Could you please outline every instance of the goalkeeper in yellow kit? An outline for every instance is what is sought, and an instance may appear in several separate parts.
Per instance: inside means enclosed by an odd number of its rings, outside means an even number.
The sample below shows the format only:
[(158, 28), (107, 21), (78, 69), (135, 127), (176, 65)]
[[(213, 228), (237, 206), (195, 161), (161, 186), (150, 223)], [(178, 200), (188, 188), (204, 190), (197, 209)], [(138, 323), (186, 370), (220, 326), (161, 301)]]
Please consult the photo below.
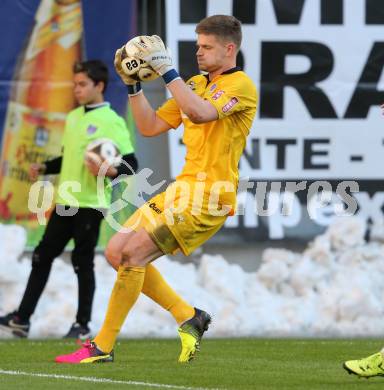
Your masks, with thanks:
[(114, 361), (113, 347), (126, 316), (142, 292), (171, 312), (178, 324), (182, 347), (179, 362), (187, 362), (192, 359), (199, 348), (200, 341), (211, 320), (209, 314), (188, 304), (168, 286), (151, 262), (166, 254), (171, 254), (181, 250), (186, 256), (205, 242), (223, 226), (226, 218), (234, 212), (238, 179), (238, 165), (256, 112), (257, 98), (256, 88), (250, 78), (236, 66), (236, 56), (239, 50), (242, 36), (240, 23), (234, 16), (216, 15), (203, 19), (197, 26), (197, 61), (200, 70), (208, 73), (195, 76), (185, 83), (174, 68), (168, 51), (158, 36), (142, 37), (140, 43), (136, 42), (137, 56), (148, 63), (164, 80), (172, 98), (165, 102), (157, 111), (153, 110), (143, 93), (140, 84), (122, 72), (120, 61), (122, 48), (116, 52), (115, 68), (128, 88), (130, 106), (138, 128), (142, 135), (152, 137), (176, 128), (183, 123), (184, 129), (183, 141), (186, 147), (185, 165), (181, 173), (166, 191), (156, 196), (136, 211), (126, 223), (124, 229), (113, 236), (106, 249), (106, 258), (118, 270), (117, 279), (113, 288), (103, 326), (93, 341), (85, 344), (77, 352), (56, 357), (56, 363), (85, 363)]

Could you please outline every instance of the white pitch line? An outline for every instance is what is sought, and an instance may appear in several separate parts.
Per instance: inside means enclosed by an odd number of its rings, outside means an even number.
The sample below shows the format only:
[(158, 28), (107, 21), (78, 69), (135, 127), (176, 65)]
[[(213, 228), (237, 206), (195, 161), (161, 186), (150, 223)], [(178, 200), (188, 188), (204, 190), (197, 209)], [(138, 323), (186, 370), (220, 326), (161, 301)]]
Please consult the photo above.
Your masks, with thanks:
[(54, 374), (37, 373), (33, 373), (18, 371), (14, 371), (4, 370), (0, 369), (0, 374), (6, 375), (23, 376), (35, 377), (48, 378), (60, 379), (80, 381), (98, 383), (119, 384), (128, 385), (143, 386), (161, 388), (175, 389), (184, 390), (219, 390), (217, 389), (200, 388), (194, 387), (189, 387), (177, 385), (173, 385), (147, 382), (133, 381), (114, 380), (106, 378), (88, 377), (74, 376)]

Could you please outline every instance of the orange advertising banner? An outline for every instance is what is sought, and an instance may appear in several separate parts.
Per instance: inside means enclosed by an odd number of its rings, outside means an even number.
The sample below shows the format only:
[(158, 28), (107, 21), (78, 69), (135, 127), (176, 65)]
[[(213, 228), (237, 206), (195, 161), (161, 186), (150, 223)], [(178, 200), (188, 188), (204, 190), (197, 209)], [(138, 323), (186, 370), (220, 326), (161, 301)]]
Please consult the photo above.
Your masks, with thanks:
[(42, 0), (35, 17), (35, 24), (31, 35), (23, 51), (20, 55), (16, 66), (4, 125), (1, 157), (0, 196), (1, 203), (0, 218), (29, 227), (37, 226), (36, 216), (28, 210), (28, 196), (31, 183), (28, 174), (30, 164), (43, 161), (61, 154), (61, 139), (64, 129), (66, 115), (75, 105), (72, 88), (72, 64), (82, 58), (82, 16), (80, 0)]

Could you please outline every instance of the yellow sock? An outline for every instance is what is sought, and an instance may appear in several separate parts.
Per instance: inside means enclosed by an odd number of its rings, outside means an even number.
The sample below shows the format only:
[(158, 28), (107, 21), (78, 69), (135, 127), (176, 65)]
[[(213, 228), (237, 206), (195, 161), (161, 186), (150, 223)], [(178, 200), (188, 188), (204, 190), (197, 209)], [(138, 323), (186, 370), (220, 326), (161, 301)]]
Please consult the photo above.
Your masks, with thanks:
[(180, 324), (193, 317), (195, 313), (194, 308), (186, 302), (172, 289), (159, 272), (152, 264), (148, 264), (146, 268), (145, 277), (142, 292), (166, 310), (170, 312), (178, 324)]
[(120, 266), (118, 270), (117, 278), (111, 294), (105, 319), (102, 327), (94, 341), (100, 350), (108, 353), (112, 350), (119, 332), (129, 311), (136, 301), (142, 289), (145, 275), (145, 267), (132, 267)]

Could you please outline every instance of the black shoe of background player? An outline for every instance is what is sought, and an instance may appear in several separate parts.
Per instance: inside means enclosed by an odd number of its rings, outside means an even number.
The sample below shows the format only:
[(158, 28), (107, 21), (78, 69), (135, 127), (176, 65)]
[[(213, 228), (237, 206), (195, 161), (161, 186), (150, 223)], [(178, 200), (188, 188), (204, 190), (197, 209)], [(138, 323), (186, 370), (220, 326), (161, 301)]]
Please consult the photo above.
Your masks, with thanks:
[(71, 338), (78, 339), (84, 341), (91, 338), (91, 333), (90, 328), (86, 325), (82, 325), (76, 322), (77, 323), (73, 323), (69, 331), (68, 332), (64, 337), (65, 338)]
[(30, 321), (25, 322), (21, 321), (16, 311), (0, 317), (0, 329), (11, 335), (15, 337), (22, 338), (27, 338), (30, 326)]

